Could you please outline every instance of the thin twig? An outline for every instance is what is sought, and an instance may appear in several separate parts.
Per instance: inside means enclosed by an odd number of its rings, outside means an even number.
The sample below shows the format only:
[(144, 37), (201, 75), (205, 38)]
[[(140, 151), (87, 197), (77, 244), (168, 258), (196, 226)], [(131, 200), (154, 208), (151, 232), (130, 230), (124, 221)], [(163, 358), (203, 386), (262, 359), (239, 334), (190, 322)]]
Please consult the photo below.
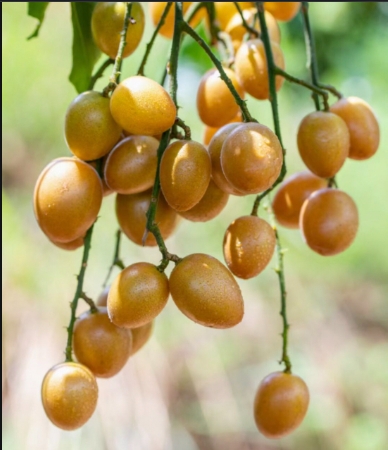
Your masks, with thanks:
[(104, 74), (105, 71), (108, 67), (114, 63), (114, 60), (110, 58), (106, 59), (108, 60), (105, 60), (93, 76), (91, 77), (88, 89), (91, 90), (93, 89), (95, 85), (99, 78), (101, 78)]
[(260, 32), (248, 24), (245, 18), (242, 10), (238, 2), (233, 2), (241, 18), (242, 22), (242, 24), (247, 31), (248, 33), (253, 35), (257, 38), (260, 38), (261, 35)]
[(116, 233), (116, 240), (114, 254), (113, 258), (112, 263), (109, 269), (105, 281), (104, 279), (103, 288), (105, 288), (106, 287), (115, 266), (122, 270), (126, 269), (124, 264), (120, 257), (120, 250), (121, 238), (122, 234), (120, 229)]

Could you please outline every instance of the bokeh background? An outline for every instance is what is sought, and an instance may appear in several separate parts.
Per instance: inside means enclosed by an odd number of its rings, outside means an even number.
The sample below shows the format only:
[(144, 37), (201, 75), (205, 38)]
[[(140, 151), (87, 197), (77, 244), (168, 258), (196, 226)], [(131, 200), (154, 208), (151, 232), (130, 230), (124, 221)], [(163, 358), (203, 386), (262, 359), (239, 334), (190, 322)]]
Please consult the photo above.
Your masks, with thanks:
[[(290, 350), (295, 373), (305, 378), (311, 393), (311, 405), (302, 427), (282, 441), (268, 441), (257, 432), (252, 415), (252, 402), (256, 388), (264, 376), (279, 369), (281, 320), (279, 314), (279, 294), (274, 260), (261, 276), (249, 281), (239, 281), (247, 306), (243, 322), (231, 330), (212, 330), (194, 324), (179, 312), (171, 300), (157, 320), (154, 335), (148, 345), (113, 380), (101, 380), (98, 410), (88, 424), (72, 434), (58, 430), (46, 419), (40, 400), (41, 381), (48, 368), (63, 360), (70, 301), (74, 292), (82, 251), (66, 252), (52, 246), (37, 227), (32, 210), (32, 195), (35, 181), (43, 167), (53, 158), (69, 154), (63, 138), (64, 115), (76, 92), (67, 79), (71, 63), (71, 36), (70, 9), (67, 3), (50, 3), (39, 39), (26, 41), (36, 22), (26, 15), (26, 3), (2, 2), (3, 69), (2, 102), (3, 298), (2, 371), (3, 443), (6, 450), (122, 450), (246, 450), (250, 449), (381, 450), (388, 448), (388, 151), (388, 57), (388, 2), (358, 2), (312, 3), (311, 17), (316, 39), (322, 81), (336, 85), (346, 95), (357, 95), (372, 104), (381, 124), (382, 137), (379, 152), (367, 162), (347, 161), (338, 177), (339, 185), (358, 202), (361, 226), (354, 244), (343, 254), (326, 259), (306, 248), (298, 231), (280, 230), (282, 241), (288, 250), (285, 258), (290, 322)], [(234, 218), (249, 213), (254, 198), (231, 198), (225, 211), (210, 224), (194, 224), (182, 220), (174, 237), (168, 240), (168, 248), (182, 256), (194, 252), (208, 253), (222, 259), (222, 240), (225, 229)], [(182, 118), (192, 126), (194, 138), (201, 140), (202, 128), (195, 109), (195, 94), (201, 75), (211, 66), (202, 50), (187, 39), (183, 47), (179, 71), (179, 101)], [(90, 297), (98, 296), (112, 257), (115, 231), (114, 197), (107, 197), (104, 202), (95, 232), (85, 288)], [(309, 92), (286, 83), (280, 94), (281, 123), (291, 173), (303, 168), (296, 146), (296, 133), (299, 122), (313, 107)], [(307, 76), (301, 17), (281, 26), (283, 47), (288, 71), (303, 78)], [(145, 72), (149, 77), (160, 80), (171, 42), (159, 37)], [(159, 262), (159, 251), (135, 246), (124, 238), (122, 255), (126, 265), (139, 261)], [(124, 77), (135, 73), (152, 29), (149, 22), (142, 44), (125, 63)], [(248, 101), (256, 119), (272, 127), (268, 102)], [(105, 85), (107, 79), (99, 81), (98, 89)]]

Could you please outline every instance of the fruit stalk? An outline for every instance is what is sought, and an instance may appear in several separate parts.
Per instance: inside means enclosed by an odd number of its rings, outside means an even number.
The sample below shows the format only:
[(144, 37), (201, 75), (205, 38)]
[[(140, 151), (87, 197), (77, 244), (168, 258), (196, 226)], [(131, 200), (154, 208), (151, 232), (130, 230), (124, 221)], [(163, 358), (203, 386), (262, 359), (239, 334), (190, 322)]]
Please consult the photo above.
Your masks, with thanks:
[(93, 90), (94, 87), (98, 79), (102, 77), (105, 71), (110, 65), (114, 64), (114, 60), (110, 58), (106, 59), (108, 60), (105, 60), (95, 73), (90, 79), (90, 84), (89, 82), (88, 90)]
[(88, 261), (94, 225), (91, 226), (87, 232), (84, 241), (84, 248), (81, 266), (80, 271), (77, 277), (77, 285), (75, 294), (73, 299), (71, 303), (71, 315), (69, 325), (67, 328), (68, 337), (67, 340), (66, 351), (65, 349), (66, 362), (72, 362), (72, 347), (74, 327), (76, 319), (76, 312), (79, 300), (83, 294), (83, 284)]
[(233, 2), (240, 16), (242, 21), (242, 25), (244, 26), (248, 33), (254, 36), (256, 37), (254, 38), (260, 38), (260, 32), (253, 27), (248, 24), (244, 17), (243, 12), (238, 2)]
[(112, 262), (105, 280), (103, 284), (103, 288), (105, 288), (106, 287), (113, 270), (114, 267), (117, 267), (124, 271), (125, 267), (125, 266), (123, 262), (120, 257), (120, 253), (121, 237), (122, 233), (120, 229), (116, 232), (116, 240), (114, 254)]

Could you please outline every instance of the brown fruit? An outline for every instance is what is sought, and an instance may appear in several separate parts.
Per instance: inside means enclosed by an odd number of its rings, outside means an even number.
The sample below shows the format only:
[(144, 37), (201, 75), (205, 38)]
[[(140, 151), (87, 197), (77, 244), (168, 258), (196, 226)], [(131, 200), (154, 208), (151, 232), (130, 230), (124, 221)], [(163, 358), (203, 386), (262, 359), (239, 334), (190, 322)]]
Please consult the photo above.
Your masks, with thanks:
[(354, 240), (357, 233), (359, 220), (357, 207), (352, 198), (344, 192), (336, 189), (326, 188), (315, 192), (305, 201), (300, 214), (300, 227), (303, 236), (308, 246), (316, 252), (324, 256), (329, 256), (337, 254), (347, 249)]
[[(255, 98), (261, 100), (269, 99), (269, 85), (267, 63), (264, 45), (260, 39), (253, 39), (242, 43), (236, 54), (235, 61), (235, 69), (238, 82), (246, 92)], [(271, 45), (274, 61), (277, 67), (284, 69), (285, 67), (284, 57), (281, 49), (277, 43), (272, 42)], [(283, 77), (276, 75), (276, 91), (280, 89), (284, 81)]]
[(360, 160), (368, 159), (375, 154), (378, 148), (380, 140), (380, 134), (379, 125), (377, 119), (368, 103), (356, 97), (350, 97), (348, 98), (342, 98), (330, 107), (330, 111), (341, 117), (345, 122), (349, 131), (350, 139), (349, 158)]
[(273, 439), (281, 438), (289, 434), (297, 428), (303, 420), (307, 412), (309, 404), (309, 391), (304, 381), (299, 377), (295, 375), (281, 372), (274, 372), (264, 378), (259, 387), (254, 400), (254, 417), (257, 427), (262, 434), (268, 438)]
[[(216, 13), (216, 19), (219, 25), (221, 30), (225, 30), (229, 22), (236, 12), (237, 10), (233, 2), (214, 2)], [(244, 10), (252, 7), (252, 2), (238, 2), (241, 9)]]
[(192, 208), (201, 200), (205, 193), (210, 181), (211, 171), (211, 162), (209, 154), (206, 149), (202, 144), (192, 141), (179, 140), (169, 145), (162, 156), (160, 168), (160, 182), (163, 193), (166, 200), (171, 207), (177, 211), (186, 211)]
[(84, 425), (92, 415), (96, 407), (98, 396), (98, 388), (95, 377), (88, 368), (78, 363), (67, 362), (59, 364), (50, 369), (43, 380), (41, 393), (43, 406), (47, 416), (53, 424), (62, 429), (67, 430), (74, 430)]
[(88, 163), (72, 158), (57, 158), (47, 165), (40, 175), (35, 186), (34, 197), (34, 209), (36, 218), (42, 230), (49, 239), (57, 243), (66, 243), (77, 240), (80, 236), (84, 236), (97, 217), (102, 201), (102, 183), (96, 171)]
[(247, 279), (254, 277), (263, 271), (270, 261), (274, 253), (276, 244), (276, 237), (273, 229), (265, 220), (252, 216), (243, 216), (234, 221), (227, 229), (224, 238), (223, 248), (225, 260), (229, 268), (234, 275), (240, 278)]
[(132, 336), (131, 331), (115, 326), (109, 319), (106, 308), (100, 307), (96, 313), (86, 312), (77, 319), (74, 330), (73, 345), (75, 356), (79, 362), (89, 368), (96, 377), (109, 378), (117, 374), (123, 368), (132, 352)]
[(328, 184), (326, 179), (320, 178), (309, 172), (305, 171), (306, 172), (299, 172), (287, 178), (281, 185), (274, 197), (272, 203), (272, 208), (277, 222), (288, 228), (299, 228), (299, 218), (301, 209), (304, 202), (313, 192), (325, 188)]
[(109, 155), (105, 164), (104, 177), (108, 186), (116, 192), (123, 194), (132, 194), (142, 192), (152, 187), (154, 183), (157, 165), (157, 150), (159, 146), (159, 142), (154, 138), (150, 136), (131, 136), (121, 141), (112, 151)]
[[(171, 39), (173, 36), (174, 31), (175, 11), (175, 3), (173, 3), (169, 11), (162, 27), (160, 28), (159, 33), (165, 37)], [(148, 2), (150, 16), (155, 27), (157, 26), (164, 11), (167, 5), (167, 2)], [(183, 2), (183, 14), (185, 14), (190, 7), (193, 2)], [(191, 26), (195, 26), (195, 24), (191, 23)]]
[(98, 159), (107, 154), (115, 145), (119, 141), (121, 133), (121, 128), (114, 120), (110, 111), (110, 100), (99, 93), (94, 91), (89, 91), (81, 94), (71, 103), (67, 111), (65, 121), (65, 136), (67, 144), (71, 152), (77, 157), (83, 160), (88, 161)]
[(176, 265), (170, 276), (170, 289), (173, 300), (182, 313), (195, 322), (205, 326), (217, 328), (230, 328), (241, 322), (244, 312), (243, 300), (239, 286), (228, 269), (216, 259), (206, 254), (193, 254), (186, 257)]
[[(208, 146), (210, 142), (213, 137), (222, 127), (213, 127), (205, 126), (203, 130), (202, 141), (203, 139), (203, 145)], [(232, 123), (241, 123), (242, 121), (242, 116), (240, 111), (239, 111), (235, 118), (230, 121), (229, 124)]]
[(195, 222), (206, 222), (211, 220), (220, 214), (226, 205), (229, 199), (229, 195), (221, 190), (211, 179), (209, 185), (203, 197), (194, 207), (189, 210), (178, 213), (183, 217), (188, 220)]
[(241, 125), (229, 134), (222, 147), (221, 154), (221, 165), (225, 176), (229, 183), (237, 190), (246, 194), (256, 194), (264, 191), (272, 186), (279, 176), (283, 162), (283, 155), (281, 145), (276, 135), (266, 126), (256, 123), (247, 123)]
[(316, 111), (307, 115), (302, 121), (298, 129), (297, 140), (299, 152), (303, 161), (310, 170), (316, 175), (323, 178), (328, 178), (332, 177), (340, 170), (349, 154), (349, 148), (350, 142), (349, 133), (345, 122), (336, 114), (329, 112)]
[(119, 327), (128, 328), (136, 328), (144, 325), (152, 321), (163, 309), (167, 302), (169, 295), (169, 284), (166, 275), (158, 270), (154, 265), (147, 263), (135, 263), (123, 270), (116, 278), (112, 284), (108, 296), (108, 313), (112, 322)]
[[(129, 195), (118, 194), (116, 198), (116, 214), (120, 227), (127, 237), (133, 242), (139, 245), (143, 245), (142, 241), (146, 226), (146, 213), (150, 205), (151, 191), (146, 191), (141, 193)], [(160, 194), (158, 202), (156, 216), (155, 220), (158, 225), (164, 241), (172, 234), (176, 227), (178, 222), (178, 215), (167, 203), (163, 195)], [(148, 233), (144, 246), (157, 246), (156, 241), (152, 233)]]
[(276, 20), (285, 21), (289, 21), (293, 19), (299, 11), (301, 2), (264, 2), (265, 10), (270, 12), (274, 16)]
[(65, 243), (56, 242), (51, 240), (49, 241), (59, 248), (64, 249), (62, 250), (72, 251), (77, 249), (83, 246), (84, 244), (84, 236), (83, 236), (79, 238), (78, 238), (73, 241), (72, 241)]
[[(239, 107), (225, 82), (222, 79), (217, 69), (211, 69), (202, 77), (197, 94), (197, 108), (201, 121), (210, 127), (220, 127), (230, 122), (239, 113)], [(244, 98), (244, 92), (238, 82), (235, 74), (233, 70), (225, 68), (225, 72), (232, 82), (240, 97)]]

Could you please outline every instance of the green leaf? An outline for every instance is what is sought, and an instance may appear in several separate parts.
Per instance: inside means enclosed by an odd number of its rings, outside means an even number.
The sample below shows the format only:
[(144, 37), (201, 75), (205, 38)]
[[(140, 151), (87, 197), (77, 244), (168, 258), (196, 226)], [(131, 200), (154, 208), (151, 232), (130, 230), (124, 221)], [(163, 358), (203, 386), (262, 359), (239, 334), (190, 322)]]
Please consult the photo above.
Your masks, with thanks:
[(38, 36), (40, 28), (41, 28), (44, 18), (47, 7), (48, 6), (50, 2), (27, 2), (28, 4), (28, 15), (38, 20), (38, 24), (36, 28), (32, 34), (27, 38), (29, 40), (33, 38)]
[(71, 6), (73, 30), (73, 45), (72, 49), (73, 59), (73, 64), (69, 79), (79, 93), (87, 90), (94, 66), (100, 56), (100, 52), (94, 43), (91, 30), (91, 16), (96, 2), (71, 2)]

